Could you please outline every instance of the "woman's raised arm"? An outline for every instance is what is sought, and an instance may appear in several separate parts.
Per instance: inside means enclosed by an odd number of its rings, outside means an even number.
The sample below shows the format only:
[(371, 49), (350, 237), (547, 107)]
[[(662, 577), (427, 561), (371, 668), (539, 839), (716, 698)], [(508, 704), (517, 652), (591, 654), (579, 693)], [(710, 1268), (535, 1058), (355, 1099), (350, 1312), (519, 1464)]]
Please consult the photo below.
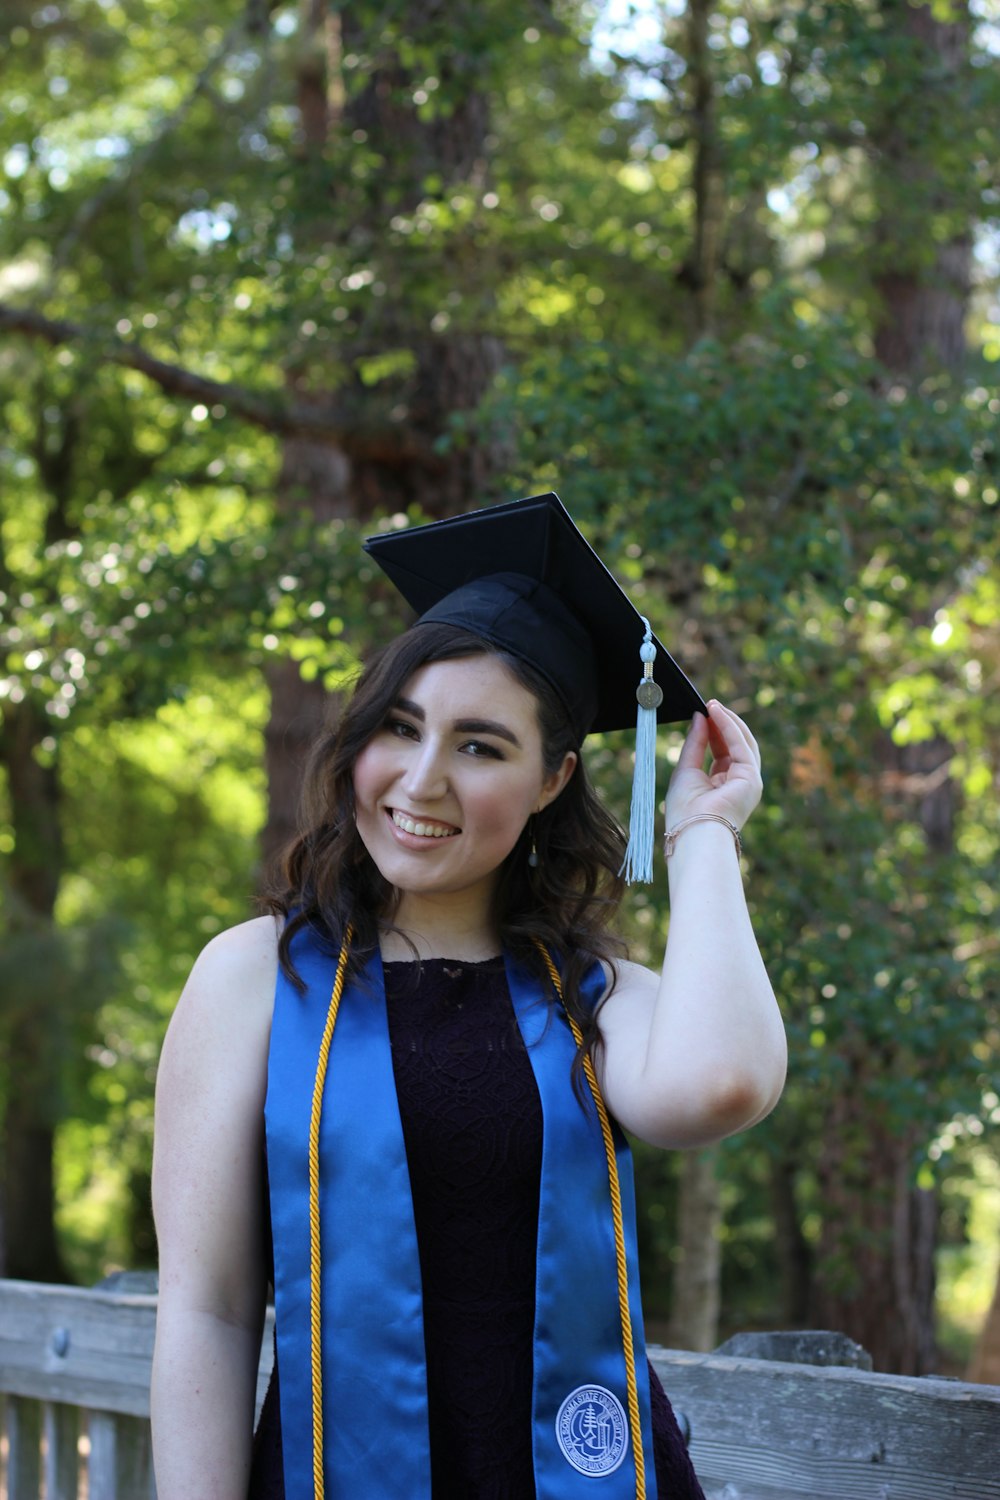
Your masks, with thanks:
[(244, 1500), (249, 1475), (256, 1379), (265, 1302), (263, 1124), (269, 1032), (276, 976), (275, 920), (267, 916), (244, 924), (215, 938), (199, 957), (178, 1004), (164, 1044), (157, 1081), (153, 1177), (153, 1202), (159, 1248), (159, 1300), (151, 1395), (155, 1470), (159, 1500)]
[[(622, 1124), (643, 1139), (668, 1148), (706, 1144), (754, 1124), (774, 1107), (783, 1087), (787, 1056), (783, 1022), (753, 933), (732, 832), (717, 817), (741, 829), (761, 796), (760, 754), (749, 729), (735, 714), (713, 701), (709, 719), (696, 715), (673, 775), (667, 799), (667, 830), (674, 830), (687, 819), (695, 819), (678, 836), (669, 862), (670, 924), (662, 973), (658, 975), (634, 965), (624, 964), (618, 984), (598, 1015), (604, 1046), (596, 1061), (608, 1108)], [(713, 756), (708, 772), (703, 769), (707, 752)]]

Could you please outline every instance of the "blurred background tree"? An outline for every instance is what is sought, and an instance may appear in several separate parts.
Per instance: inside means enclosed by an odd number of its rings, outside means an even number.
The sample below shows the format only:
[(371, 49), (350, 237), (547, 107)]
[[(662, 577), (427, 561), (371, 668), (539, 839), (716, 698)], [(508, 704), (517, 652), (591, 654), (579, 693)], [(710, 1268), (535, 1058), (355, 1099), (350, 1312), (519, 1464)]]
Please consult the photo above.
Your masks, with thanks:
[[(639, 1153), (647, 1308), (672, 1339), (703, 1348), (737, 1325), (829, 1324), (858, 1337), (881, 1367), (920, 1373), (963, 1355), (992, 1288), (961, 1298), (970, 1223), (994, 1239), (997, 1016), (998, 752), (997, 382), (998, 16), (961, 3), (613, 4), (222, 4), (210, 19), (186, 0), (13, 0), (5, 12), (0, 137), (0, 604), (2, 616), (0, 1063), (4, 1274), (56, 1280), (155, 1259), (148, 1200), (152, 1086), (161, 1035), (187, 968), (207, 936), (250, 914), (261, 865), (289, 833), (305, 744), (362, 654), (402, 619), (359, 551), (372, 528), (555, 487), (698, 683), (748, 715), (767, 753), (768, 787), (750, 836), (749, 895), (792, 1039), (791, 1083), (778, 1113), (747, 1137), (683, 1159)], [(664, 877), (626, 903), (632, 948), (655, 962), (667, 921)], [(628, 745), (610, 736), (592, 754), (613, 807), (626, 807)]]

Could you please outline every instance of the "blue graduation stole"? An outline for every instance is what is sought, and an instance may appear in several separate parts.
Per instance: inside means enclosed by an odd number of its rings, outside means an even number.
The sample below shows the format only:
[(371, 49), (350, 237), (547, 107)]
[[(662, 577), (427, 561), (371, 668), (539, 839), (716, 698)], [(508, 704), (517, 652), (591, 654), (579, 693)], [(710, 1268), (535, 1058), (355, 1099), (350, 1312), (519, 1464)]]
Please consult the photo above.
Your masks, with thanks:
[[(404, 1142), (394, 1082), (381, 960), (375, 953), (358, 979), (343, 984), (343, 965), (305, 928), (293, 940), (291, 958), (306, 987), (301, 994), (279, 970), (271, 1035), (265, 1117), (272, 1231), (284, 1476), (287, 1500), (432, 1500), (420, 1268)], [(537, 1500), (655, 1500), (647, 1365), (639, 1293), (630, 1153), (622, 1134), (599, 1108), (583, 1110), (570, 1084), (576, 1041), (563, 1009), (550, 1005), (533, 974), (507, 957), (507, 983), (543, 1105), (543, 1138), (536, 1270), (532, 1444)], [(603, 991), (603, 973), (596, 962), (585, 979), (584, 1000), (594, 1006)]]

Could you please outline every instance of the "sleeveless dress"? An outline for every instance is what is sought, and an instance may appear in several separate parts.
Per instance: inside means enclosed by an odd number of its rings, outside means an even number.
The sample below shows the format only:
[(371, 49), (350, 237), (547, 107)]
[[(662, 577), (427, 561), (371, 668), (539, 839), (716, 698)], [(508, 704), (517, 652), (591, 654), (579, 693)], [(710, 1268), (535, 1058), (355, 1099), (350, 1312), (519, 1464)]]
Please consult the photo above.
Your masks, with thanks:
[[(384, 964), (393, 1065), (407, 1156), (421, 1265), (434, 1500), (533, 1500), (535, 1489), (531, 1444), (531, 1401), (535, 1263), (541, 1159), (541, 1108), (531, 1066), (513, 1013), (502, 957), (478, 964), (438, 959)], [(705, 1500), (669, 1403), (651, 1369), (653, 1449), (659, 1500)], [(277, 1372), (275, 1368), (256, 1432), (248, 1500), (284, 1500)]]

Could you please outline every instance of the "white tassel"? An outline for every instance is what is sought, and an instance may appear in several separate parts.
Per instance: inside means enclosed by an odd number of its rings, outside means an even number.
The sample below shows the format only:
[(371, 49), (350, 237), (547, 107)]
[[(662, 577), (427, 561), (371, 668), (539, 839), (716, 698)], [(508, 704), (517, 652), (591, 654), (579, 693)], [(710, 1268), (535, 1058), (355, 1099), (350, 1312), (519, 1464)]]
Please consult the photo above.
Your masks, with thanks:
[(639, 653), (643, 664), (643, 677), (636, 691), (638, 705), (634, 776), (629, 825), (629, 840), (620, 874), (624, 874), (627, 883), (651, 882), (653, 877), (653, 848), (655, 824), (655, 764), (657, 717), (656, 712), (663, 698), (662, 691), (653, 679), (653, 664), (656, 654), (649, 622), (642, 616), (646, 634)]

